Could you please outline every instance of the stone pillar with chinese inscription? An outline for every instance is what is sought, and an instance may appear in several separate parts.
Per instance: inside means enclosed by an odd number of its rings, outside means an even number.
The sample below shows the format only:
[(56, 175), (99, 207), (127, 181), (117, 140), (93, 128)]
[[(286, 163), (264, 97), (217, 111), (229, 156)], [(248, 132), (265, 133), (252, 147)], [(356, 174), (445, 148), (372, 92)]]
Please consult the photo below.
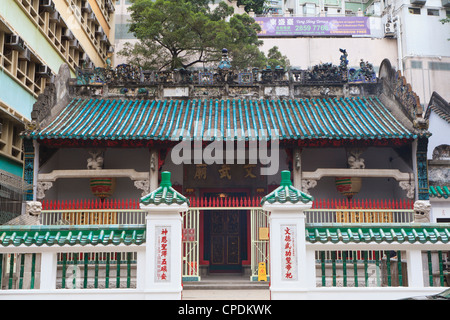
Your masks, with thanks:
[(170, 180), (171, 172), (162, 172), (162, 178), (160, 186), (154, 191), (140, 199), (140, 207), (147, 211), (146, 220), (146, 238), (145, 291), (147, 299), (166, 300), (181, 300), (182, 284), (182, 218), (180, 213), (188, 210), (189, 200), (173, 189)]
[[(261, 202), (264, 210), (270, 212), (270, 216), (269, 220), (270, 226), (270, 282), (271, 298), (275, 300), (282, 299), (298, 299), (301, 295), (311, 285), (307, 282), (311, 280), (307, 276), (315, 273), (308, 268), (314, 267), (314, 257), (308, 257), (306, 249), (305, 220), (305, 215), (304, 211), (311, 208), (313, 199), (311, 196), (293, 187), (291, 180), (291, 175), (289, 171), (282, 171), (281, 186), (263, 198)], [(309, 259), (313, 263), (308, 263)]]

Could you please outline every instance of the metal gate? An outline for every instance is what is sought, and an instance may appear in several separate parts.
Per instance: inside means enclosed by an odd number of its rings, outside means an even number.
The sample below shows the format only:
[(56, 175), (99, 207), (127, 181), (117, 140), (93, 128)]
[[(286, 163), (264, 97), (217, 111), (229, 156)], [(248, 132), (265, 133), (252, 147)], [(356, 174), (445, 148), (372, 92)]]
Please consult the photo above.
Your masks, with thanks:
[[(191, 208), (187, 211), (182, 213), (183, 222), (182, 226), (183, 252), (183, 260), (182, 269), (183, 281), (200, 281), (201, 279), (199, 272), (199, 220), (200, 210), (216, 209), (218, 208)], [(270, 275), (269, 252), (269, 213), (264, 211), (260, 208), (244, 208), (250, 210), (251, 232), (251, 247), (250, 251), (251, 259), (251, 272), (250, 281), (258, 281), (258, 268), (260, 262), (265, 262), (267, 275)]]
[(182, 223), (182, 238), (183, 250), (182, 273), (183, 281), (200, 281), (199, 268), (199, 209), (190, 209), (187, 211), (182, 213), (183, 222)]
[(266, 273), (269, 277), (270, 273), (269, 252), (269, 212), (263, 210), (259, 208), (254, 208), (250, 210), (251, 218), (251, 281), (258, 281), (258, 271), (259, 263), (264, 262), (266, 266)]

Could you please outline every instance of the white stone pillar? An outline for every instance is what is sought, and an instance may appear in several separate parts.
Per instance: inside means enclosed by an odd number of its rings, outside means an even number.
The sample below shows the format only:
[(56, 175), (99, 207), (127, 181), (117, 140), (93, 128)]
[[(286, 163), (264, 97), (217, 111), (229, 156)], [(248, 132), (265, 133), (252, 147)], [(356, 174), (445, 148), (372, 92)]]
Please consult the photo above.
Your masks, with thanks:
[(54, 252), (43, 252), (41, 255), (41, 266), (40, 271), (41, 269), (40, 282), (40, 290), (49, 291), (56, 290), (57, 268), (57, 254)]
[(412, 249), (406, 251), (407, 266), (408, 282), (408, 287), (412, 287), (419, 288), (424, 287), (424, 278), (423, 271), (422, 256), (422, 252), (419, 248), (414, 250)]
[(162, 172), (162, 179), (160, 187), (145, 197), (141, 198), (140, 205), (141, 209), (147, 210), (146, 221), (146, 244), (145, 267), (145, 287), (146, 299), (165, 300), (180, 300), (182, 291), (182, 218), (180, 213), (188, 210), (187, 199), (175, 191), (171, 186), (169, 172)]
[(308, 287), (308, 272), (311, 268), (308, 267), (308, 256), (306, 250), (305, 219), (304, 211), (311, 208), (313, 198), (293, 187), (290, 178), (290, 171), (283, 171), (282, 174), (281, 186), (263, 199), (263, 210), (270, 212), (270, 259), (271, 273), (270, 275), (271, 283), (270, 287), (272, 299), (300, 299), (307, 293)]

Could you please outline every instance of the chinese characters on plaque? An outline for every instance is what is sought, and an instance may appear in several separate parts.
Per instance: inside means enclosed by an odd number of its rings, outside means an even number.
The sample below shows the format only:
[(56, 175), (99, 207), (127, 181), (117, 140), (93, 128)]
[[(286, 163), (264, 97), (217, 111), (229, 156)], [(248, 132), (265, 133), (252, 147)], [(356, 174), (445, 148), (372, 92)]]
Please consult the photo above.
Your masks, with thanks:
[(170, 249), (170, 227), (156, 227), (156, 259), (156, 282), (163, 282), (170, 281), (170, 255), (169, 257)]
[[(243, 173), (245, 179), (253, 179), (257, 178), (256, 171), (259, 168), (254, 164), (247, 164), (242, 166), (245, 172), (237, 172), (234, 170), (237, 177), (241, 177)], [(212, 168), (209, 170), (213, 170), (217, 171), (217, 176), (218, 174), (219, 179), (223, 179), (232, 180), (232, 166), (226, 164), (222, 164), (216, 168)], [(208, 169), (206, 164), (195, 164), (195, 171), (193, 176), (194, 180), (206, 180), (208, 175)]]
[(297, 280), (297, 264), (295, 243), (296, 235), (296, 226), (283, 225), (285, 226), (281, 226), (281, 234), (282, 240), (281, 238), (282, 250), (282, 280)]

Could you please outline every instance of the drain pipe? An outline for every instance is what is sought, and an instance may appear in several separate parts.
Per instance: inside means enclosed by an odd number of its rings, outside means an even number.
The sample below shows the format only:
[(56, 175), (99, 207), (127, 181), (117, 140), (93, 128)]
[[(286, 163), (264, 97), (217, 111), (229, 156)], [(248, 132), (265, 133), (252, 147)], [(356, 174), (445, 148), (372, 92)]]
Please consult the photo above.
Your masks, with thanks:
[(401, 23), (400, 16), (398, 15), (396, 15), (393, 20), (393, 23), (396, 23), (397, 27), (396, 28), (397, 44), (398, 64), (398, 71), (399, 69), (402, 73), (403, 76), (403, 59), (402, 40)]

